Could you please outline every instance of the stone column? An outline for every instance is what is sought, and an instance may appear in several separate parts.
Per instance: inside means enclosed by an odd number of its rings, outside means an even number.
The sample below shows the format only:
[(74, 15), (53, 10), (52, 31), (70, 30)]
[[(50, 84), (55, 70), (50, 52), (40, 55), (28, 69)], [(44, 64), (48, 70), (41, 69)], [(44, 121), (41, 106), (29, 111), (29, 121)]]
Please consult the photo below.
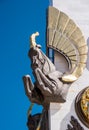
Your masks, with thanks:
[(50, 103), (49, 112), (48, 111), (49, 115), (49, 127), (50, 129), (48, 130), (67, 130), (67, 125), (70, 124), (71, 116), (74, 116), (75, 118), (84, 129), (85, 130), (89, 130), (89, 128), (86, 127), (79, 119), (75, 111), (75, 99), (78, 93), (83, 89), (88, 86), (89, 86), (89, 71), (86, 69), (85, 69), (83, 74), (82, 75), (77, 81), (72, 84), (70, 88), (67, 96), (67, 100), (66, 102), (62, 104), (56, 103)]
[(60, 126), (59, 121), (60, 123), (60, 118), (59, 111), (60, 113), (61, 104), (57, 103), (50, 103), (49, 112), (48, 110), (49, 118), (49, 129), (52, 130), (58, 130)]
[[(75, 111), (75, 99), (78, 93), (83, 89), (88, 86), (89, 86), (89, 70), (88, 72), (89, 67), (89, 60), (88, 58), (87, 67), (88, 69), (85, 69), (82, 75), (77, 81), (72, 84), (70, 88), (68, 93), (67, 100), (66, 102), (62, 104), (56, 103), (50, 103), (49, 112), (49, 124), (50, 130), (67, 130), (67, 127), (69, 123), (70, 125), (71, 116), (74, 116), (82, 127), (85, 129), (83, 130), (89, 130), (79, 119)], [(66, 13), (76, 23), (82, 31), (88, 44), (89, 44), (89, 0), (73, 0), (75, 1), (67, 0), (53, 0), (52, 2), (54, 7), (55, 7), (60, 10)], [(55, 62), (55, 63), (58, 69), (59, 66), (57, 66), (57, 56)], [(60, 68), (59, 69), (60, 71)]]

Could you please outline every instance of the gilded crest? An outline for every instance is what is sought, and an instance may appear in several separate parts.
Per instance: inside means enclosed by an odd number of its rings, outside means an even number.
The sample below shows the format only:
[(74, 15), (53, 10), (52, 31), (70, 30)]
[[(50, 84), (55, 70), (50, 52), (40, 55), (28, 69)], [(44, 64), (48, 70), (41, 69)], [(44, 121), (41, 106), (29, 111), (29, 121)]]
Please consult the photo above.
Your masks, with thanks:
[(75, 109), (77, 114), (79, 118), (85, 126), (89, 128), (89, 86), (79, 92), (76, 98), (75, 103)]
[(89, 121), (89, 86), (84, 92), (81, 99), (81, 108), (83, 113), (88, 121)]

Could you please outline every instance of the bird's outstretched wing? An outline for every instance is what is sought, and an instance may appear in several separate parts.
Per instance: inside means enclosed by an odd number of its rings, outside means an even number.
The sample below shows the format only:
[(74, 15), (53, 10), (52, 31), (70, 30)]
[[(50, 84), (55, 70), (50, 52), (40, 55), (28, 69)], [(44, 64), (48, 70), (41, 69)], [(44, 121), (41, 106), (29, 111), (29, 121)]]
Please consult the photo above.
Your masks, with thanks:
[(69, 18), (66, 14), (53, 7), (50, 6), (48, 9), (48, 18), (47, 35), (47, 45), (48, 47), (53, 49), (59, 52), (64, 55), (66, 59), (68, 59), (69, 62), (71, 66), (71, 71), (67, 74), (65, 74), (62, 78), (63, 81), (68, 82), (72, 82), (76, 80), (82, 73), (86, 65), (87, 56), (88, 48), (84, 37), (79, 27), (75, 24), (73, 20)]

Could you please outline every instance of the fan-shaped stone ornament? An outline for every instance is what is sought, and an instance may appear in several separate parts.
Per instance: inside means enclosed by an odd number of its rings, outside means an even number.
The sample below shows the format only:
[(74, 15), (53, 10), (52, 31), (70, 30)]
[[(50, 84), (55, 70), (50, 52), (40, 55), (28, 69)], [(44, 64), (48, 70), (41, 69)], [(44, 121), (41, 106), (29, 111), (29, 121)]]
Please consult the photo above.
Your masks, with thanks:
[(86, 65), (87, 56), (88, 48), (86, 42), (82, 33), (79, 27), (75, 24), (73, 20), (68, 17), (70, 16), (68, 16), (64, 13), (55, 8), (50, 6), (48, 10), (48, 19), (47, 36), (47, 45), (48, 47), (53, 49), (57, 51), (63, 55), (64, 55), (68, 62), (71, 67), (70, 68), (70, 72), (68, 74), (64, 74), (62, 78), (62, 81), (67, 82), (72, 82), (78, 79), (78, 78), (82, 73)]

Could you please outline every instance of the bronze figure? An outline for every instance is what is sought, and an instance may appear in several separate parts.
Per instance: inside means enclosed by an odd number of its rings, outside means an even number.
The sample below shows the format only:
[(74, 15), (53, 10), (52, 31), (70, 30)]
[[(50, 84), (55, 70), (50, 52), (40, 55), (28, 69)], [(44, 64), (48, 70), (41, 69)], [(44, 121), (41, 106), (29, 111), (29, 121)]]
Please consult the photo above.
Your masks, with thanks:
[(35, 43), (32, 47), (32, 41), (31, 43), (31, 47), (29, 51), (29, 54), (28, 54), (31, 60), (31, 65), (33, 72), (33, 74), (36, 80), (34, 84), (32, 83), (31, 78), (29, 75), (24, 76), (23, 78), (25, 89), (27, 95), (31, 101), (32, 102), (38, 103), (39, 104), (43, 104), (41, 105), (45, 106), (51, 102), (57, 102), (62, 103), (66, 101), (66, 98), (67, 94), (70, 84), (66, 83), (68, 84), (62, 82), (61, 79), (61, 78), (63, 74), (60, 72), (56, 70), (55, 66), (49, 59), (41, 50), (41, 46), (36, 44)]

